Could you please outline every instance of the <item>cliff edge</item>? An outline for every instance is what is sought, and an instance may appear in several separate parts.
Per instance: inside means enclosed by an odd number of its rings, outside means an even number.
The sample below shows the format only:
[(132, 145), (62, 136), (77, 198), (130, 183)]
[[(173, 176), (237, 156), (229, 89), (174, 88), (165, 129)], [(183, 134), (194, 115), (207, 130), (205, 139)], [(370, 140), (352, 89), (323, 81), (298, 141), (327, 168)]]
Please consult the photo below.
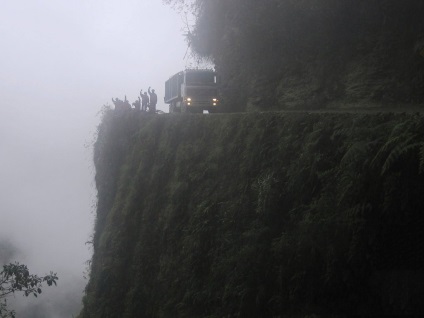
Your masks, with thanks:
[(277, 112), (204, 115), (167, 115), (149, 116), (130, 113), (118, 115), (113, 111), (107, 111), (100, 126), (94, 154), (98, 202), (91, 273), (80, 317), (287, 317), (365, 315), (423, 314), (424, 242), (422, 238), (424, 202), (424, 118), (417, 114), (281, 113)]

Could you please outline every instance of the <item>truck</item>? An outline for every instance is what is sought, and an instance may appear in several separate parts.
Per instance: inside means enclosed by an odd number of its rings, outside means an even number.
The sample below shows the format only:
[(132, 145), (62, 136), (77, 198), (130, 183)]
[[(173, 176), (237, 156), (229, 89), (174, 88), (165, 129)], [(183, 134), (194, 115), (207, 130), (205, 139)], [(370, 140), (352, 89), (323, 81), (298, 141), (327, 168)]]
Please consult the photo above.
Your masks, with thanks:
[(218, 78), (217, 74), (214, 70), (206, 69), (186, 69), (170, 77), (165, 83), (165, 95), (164, 100), (166, 104), (169, 104), (169, 112), (172, 113), (182, 112), (201, 113), (206, 109), (209, 113), (220, 112), (220, 102), (218, 96)]

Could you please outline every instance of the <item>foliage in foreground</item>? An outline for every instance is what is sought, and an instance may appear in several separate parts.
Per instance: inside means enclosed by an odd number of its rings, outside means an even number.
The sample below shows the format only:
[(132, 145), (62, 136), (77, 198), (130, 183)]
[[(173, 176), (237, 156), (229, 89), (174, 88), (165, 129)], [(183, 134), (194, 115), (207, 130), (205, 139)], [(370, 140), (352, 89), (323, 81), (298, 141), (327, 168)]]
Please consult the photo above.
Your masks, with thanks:
[(424, 202), (424, 121), (420, 115), (394, 114), (283, 114), (278, 113), (140, 117), (130, 115), (117, 118), (111, 111), (104, 119), (95, 148), (96, 180), (99, 192), (92, 271), (81, 317), (280, 317), (404, 314), (422, 314), (424, 310), (421, 300), (424, 292), (421, 282), (424, 277), (424, 244), (422, 237)]
[(43, 283), (46, 283), (48, 286), (57, 285), (58, 278), (56, 273), (50, 272), (50, 274), (45, 276), (38, 276), (30, 273), (26, 265), (17, 263), (11, 263), (3, 266), (3, 269), (0, 273), (0, 317), (15, 317), (15, 312), (8, 309), (6, 298), (16, 292), (22, 292), (24, 296), (29, 297), (27, 296), (32, 295), (37, 298), (42, 292)]

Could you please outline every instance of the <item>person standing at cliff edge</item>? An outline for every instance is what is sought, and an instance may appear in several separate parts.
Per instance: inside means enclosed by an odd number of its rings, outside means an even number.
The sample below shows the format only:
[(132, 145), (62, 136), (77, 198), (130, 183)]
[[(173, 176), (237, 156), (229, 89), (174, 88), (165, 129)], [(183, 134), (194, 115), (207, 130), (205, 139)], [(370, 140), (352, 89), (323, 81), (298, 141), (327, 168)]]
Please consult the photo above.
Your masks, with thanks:
[(140, 90), (140, 94), (142, 102), (142, 111), (146, 112), (147, 110), (147, 109), (149, 102), (149, 97), (147, 96), (147, 92), (144, 92), (143, 94), (142, 90)]
[(141, 109), (141, 99), (142, 98), (138, 97), (138, 100), (137, 100), (131, 104), (133, 105), (135, 110), (140, 111)]
[(150, 86), (148, 89), (148, 92), (150, 96), (150, 100), (149, 111), (154, 113), (156, 112), (157, 96), (154, 89), (150, 90)]
[(127, 99), (126, 95), (125, 94), (125, 99), (123, 103), (123, 106), (125, 110), (130, 110), (131, 108), (131, 106), (128, 100)]

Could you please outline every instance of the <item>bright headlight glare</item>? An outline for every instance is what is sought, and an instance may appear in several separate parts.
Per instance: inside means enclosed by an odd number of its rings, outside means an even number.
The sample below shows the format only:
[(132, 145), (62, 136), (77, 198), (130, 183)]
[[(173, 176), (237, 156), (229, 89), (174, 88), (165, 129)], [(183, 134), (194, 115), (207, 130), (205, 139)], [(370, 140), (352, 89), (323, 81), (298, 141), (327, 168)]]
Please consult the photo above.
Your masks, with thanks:
[(187, 102), (188, 100), (190, 103), (191, 99), (192, 98), (187, 98)]
[(213, 102), (217, 102), (217, 99), (215, 98), (213, 98)]

